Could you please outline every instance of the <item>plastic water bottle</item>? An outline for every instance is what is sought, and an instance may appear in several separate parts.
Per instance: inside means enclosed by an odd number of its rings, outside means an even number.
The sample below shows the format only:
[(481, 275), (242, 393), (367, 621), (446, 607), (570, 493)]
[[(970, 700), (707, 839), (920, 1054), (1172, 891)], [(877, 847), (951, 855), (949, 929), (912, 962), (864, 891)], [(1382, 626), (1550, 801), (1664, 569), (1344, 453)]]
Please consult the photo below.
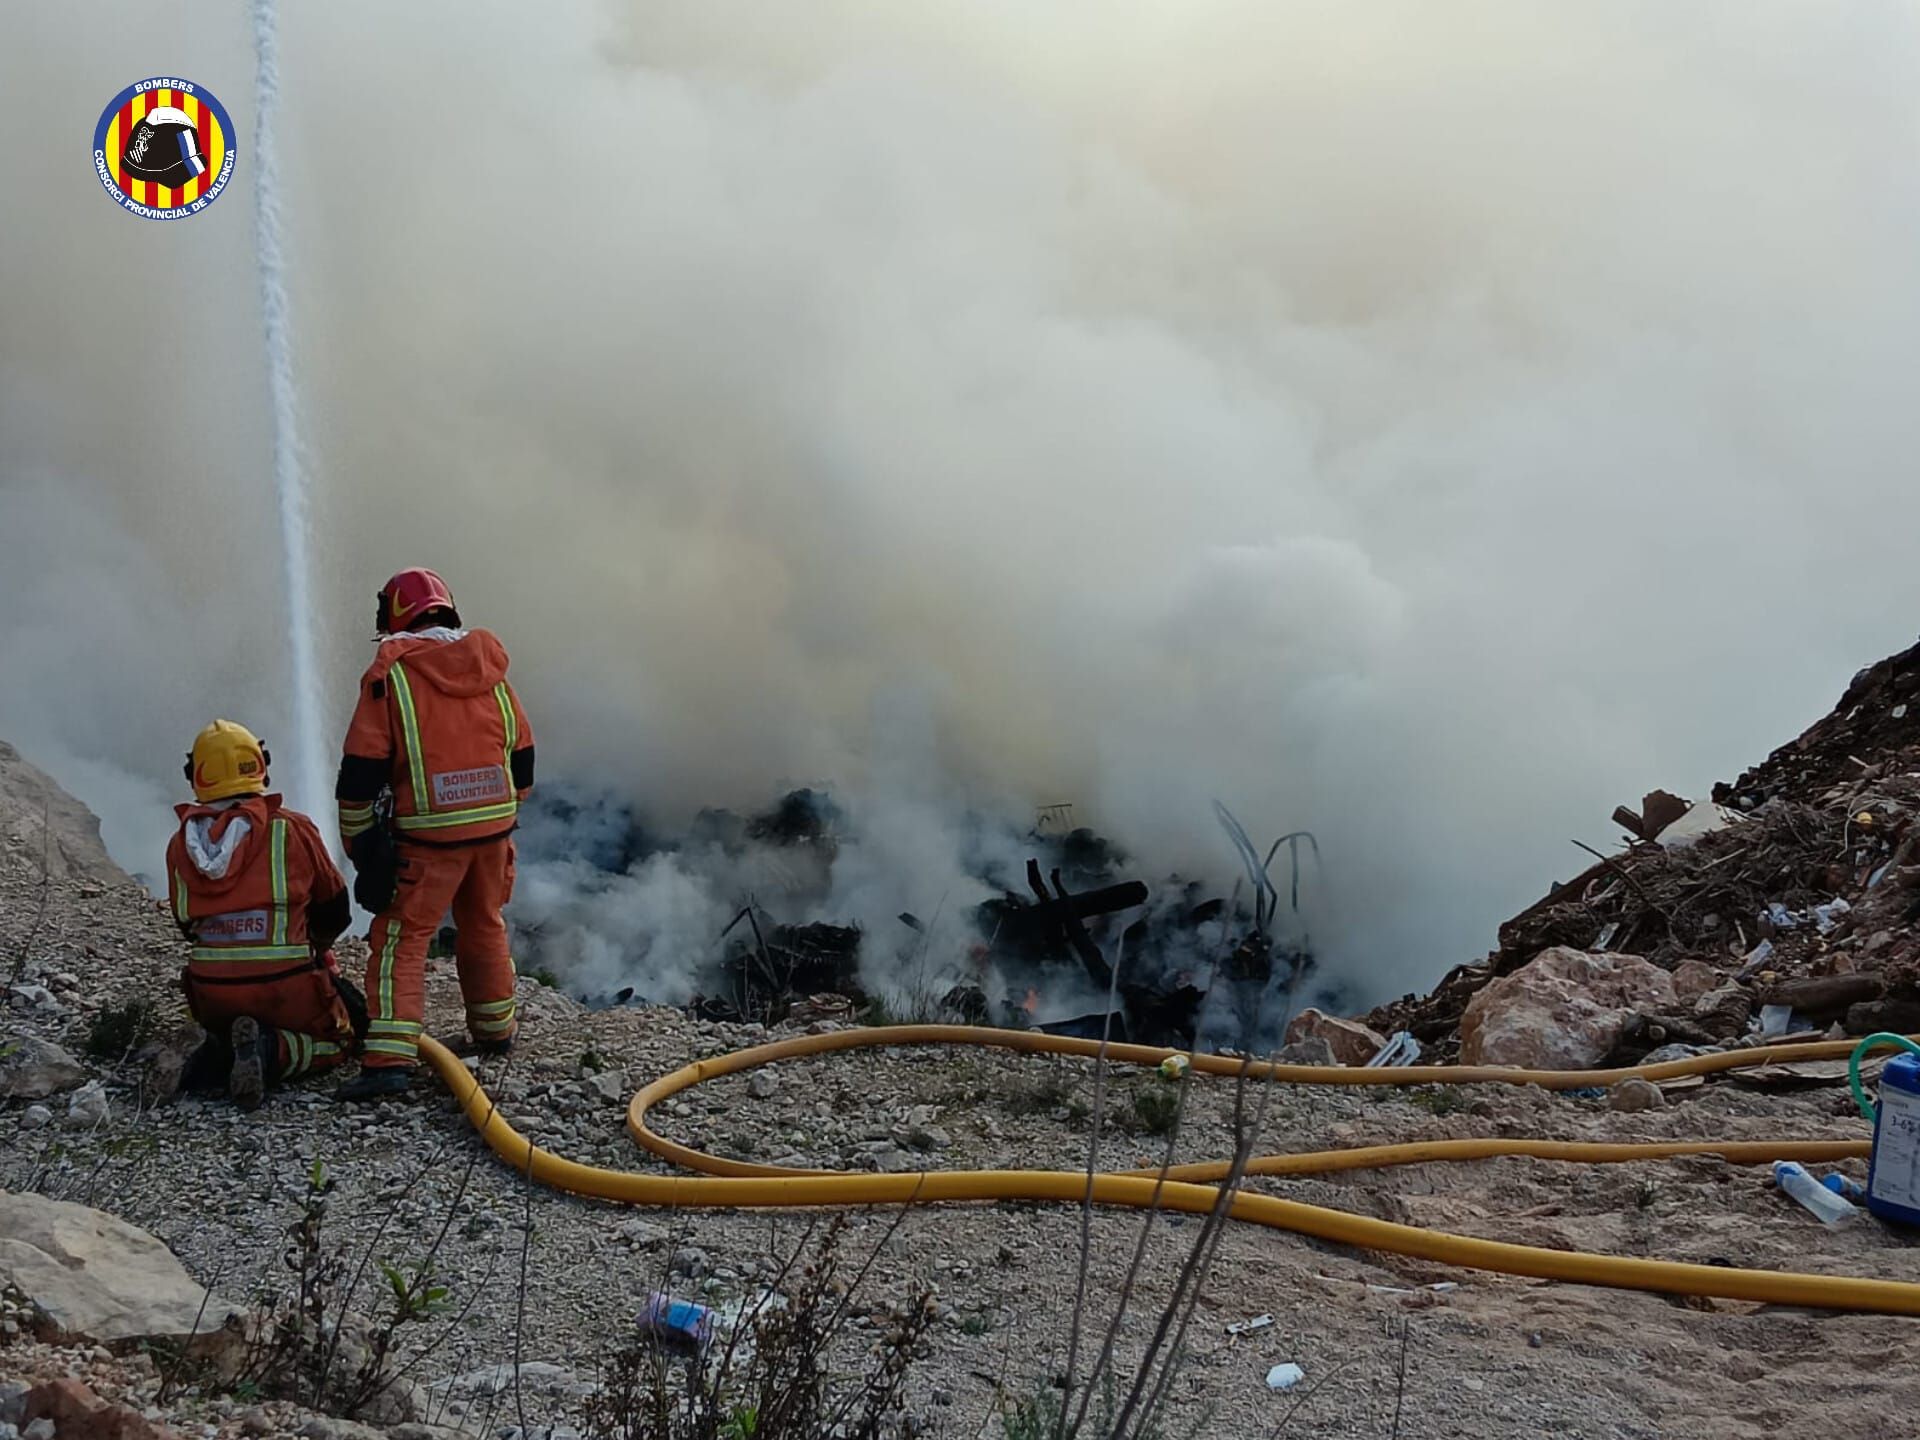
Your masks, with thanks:
[(1836, 1171), (1821, 1177), (1821, 1182), (1826, 1189), (1856, 1204), (1866, 1201), (1867, 1191), (1865, 1186), (1840, 1172)]
[(693, 1302), (678, 1300), (664, 1293), (654, 1292), (648, 1296), (637, 1318), (637, 1329), (667, 1348), (696, 1356), (706, 1349), (713, 1335), (716, 1316), (711, 1309)]
[(1859, 1215), (1857, 1207), (1825, 1187), (1798, 1162), (1778, 1160), (1773, 1167), (1776, 1185), (1829, 1227), (1844, 1225)]

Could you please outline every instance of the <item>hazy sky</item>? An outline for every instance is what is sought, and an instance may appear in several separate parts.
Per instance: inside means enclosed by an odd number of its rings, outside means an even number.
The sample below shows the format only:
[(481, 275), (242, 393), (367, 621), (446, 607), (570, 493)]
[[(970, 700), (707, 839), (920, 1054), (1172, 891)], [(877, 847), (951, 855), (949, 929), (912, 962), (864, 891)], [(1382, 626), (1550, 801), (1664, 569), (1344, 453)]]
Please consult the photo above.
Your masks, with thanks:
[[(511, 649), (548, 773), (614, 786), (666, 820), (706, 803), (757, 804), (782, 781), (832, 781), (895, 819), (976, 803), (1069, 800), (1157, 866), (1230, 866), (1206, 806), (1218, 794), (1256, 831), (1319, 830), (1333, 883), (1321, 927), (1366, 989), (1395, 990), (1485, 950), (1495, 922), (1579, 863), (1567, 837), (1605, 840), (1610, 808), (1655, 784), (1699, 793), (1811, 722), (1857, 667), (1909, 642), (1920, 625), (1920, 404), (1919, 20), (1895, 6), (1658, 3), (870, 3), (656, 0), (640, 6), (299, 6), (283, 20), (285, 214), (330, 687), (329, 749), (366, 655), (373, 588), (398, 564), (432, 563)], [(252, 229), (253, 58), (243, 5), (21, 7), (0, 58), (14, 134), (0, 167), (0, 730), (102, 808), (124, 864), (149, 869), (186, 742), (215, 711), (290, 734)], [(146, 73), (183, 74), (221, 95), (240, 129), (235, 189), (200, 218), (162, 225), (127, 217), (98, 192), (87, 147), (101, 106)], [(906, 861), (886, 882), (924, 908), (940, 881)]]

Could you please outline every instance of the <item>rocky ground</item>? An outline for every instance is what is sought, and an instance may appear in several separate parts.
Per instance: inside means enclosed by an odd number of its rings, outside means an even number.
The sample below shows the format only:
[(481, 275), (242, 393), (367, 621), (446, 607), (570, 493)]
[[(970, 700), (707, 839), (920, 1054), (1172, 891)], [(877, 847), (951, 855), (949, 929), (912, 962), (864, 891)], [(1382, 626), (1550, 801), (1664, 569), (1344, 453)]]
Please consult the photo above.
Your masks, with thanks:
[[(639, 1211), (531, 1187), (482, 1148), (437, 1085), (370, 1110), (337, 1108), (320, 1082), (276, 1094), (252, 1116), (201, 1099), (147, 1108), (140, 1087), (143, 1015), (176, 1022), (180, 943), (157, 903), (92, 857), (88, 838), (43, 800), (0, 813), (0, 975), (8, 981), (0, 1075), (0, 1188), (88, 1203), (158, 1235), (217, 1295), (244, 1303), (287, 1290), (289, 1241), (317, 1161), (331, 1183), (323, 1247), (369, 1269), (355, 1306), (379, 1316), (382, 1260), (407, 1268), (429, 1254), (447, 1294), (444, 1311), (399, 1332), (416, 1411), (387, 1434), (563, 1435), (585, 1427), (585, 1395), (650, 1291), (665, 1289), (737, 1314), (822, 1219), (801, 1213)], [(1164, 1434), (1364, 1436), (1766, 1437), (1799, 1421), (1862, 1429), (1920, 1408), (1920, 1331), (1915, 1322), (1617, 1292), (1457, 1271), (1234, 1225), (1222, 1241), (1170, 1400)], [(1092, 1065), (979, 1051), (885, 1050), (793, 1062), (699, 1086), (655, 1112), (662, 1133), (719, 1154), (830, 1170), (1085, 1166), (1095, 1097)], [(1253, 1182), (1260, 1190), (1387, 1219), (1546, 1246), (1920, 1281), (1920, 1238), (1866, 1221), (1830, 1232), (1774, 1190), (1763, 1171), (1702, 1159), (1584, 1168), (1523, 1159)], [(857, 1291), (843, 1364), (882, 1337), (917, 1286), (933, 1290), (934, 1320), (905, 1389), (911, 1429), (951, 1437), (1000, 1433), (999, 1415), (1061, 1370), (1077, 1284), (1081, 1216), (1069, 1208), (985, 1204), (853, 1213), (841, 1245), (855, 1263), (883, 1244)], [(1780, 1092), (1720, 1080), (1673, 1091), (1654, 1109), (1621, 1114), (1605, 1096), (1500, 1086), (1353, 1091), (1284, 1087), (1262, 1096), (1262, 1152), (1444, 1137), (1528, 1135), (1572, 1139), (1866, 1137), (1841, 1086)], [(482, 1077), (512, 1122), (553, 1151), (592, 1164), (663, 1172), (623, 1132), (625, 1098), (643, 1081), (692, 1059), (769, 1039), (767, 1030), (702, 1022), (663, 1008), (591, 1011), (523, 978), (524, 1041), (510, 1063), (489, 1062)], [(175, 1375), (141, 1354), (42, 1342), (19, 1307), (0, 1318), (0, 1378), (29, 1383), (67, 1375), (181, 1436), (349, 1436), (352, 1427), (256, 1392)], [(1100, 1160), (1109, 1169), (1159, 1162), (1172, 1085), (1130, 1070), (1107, 1085)], [(1169, 1217), (1152, 1226), (1135, 1301), (1120, 1330), (1121, 1375), (1128, 1379), (1201, 1224)], [(1103, 1334), (1144, 1221), (1120, 1211), (1092, 1216), (1088, 1311)], [(1219, 1157), (1232, 1147), (1233, 1085), (1195, 1080), (1178, 1158)], [(432, 975), (433, 1029), (455, 1033), (458, 1002), (449, 964)], [(1269, 1368), (1291, 1361), (1306, 1377), (1290, 1394), (1267, 1388)], [(1265, 1313), (1273, 1324), (1238, 1336), (1227, 1327)], [(17, 1416), (0, 1390), (0, 1440)]]

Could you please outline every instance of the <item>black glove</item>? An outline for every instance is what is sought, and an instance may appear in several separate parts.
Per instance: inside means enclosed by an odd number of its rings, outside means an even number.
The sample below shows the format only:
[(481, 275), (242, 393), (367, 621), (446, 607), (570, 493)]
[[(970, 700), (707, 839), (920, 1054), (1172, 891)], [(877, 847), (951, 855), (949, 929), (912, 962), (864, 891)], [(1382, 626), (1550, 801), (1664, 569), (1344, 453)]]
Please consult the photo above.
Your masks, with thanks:
[(392, 835), (385, 825), (377, 825), (355, 838), (349, 848), (349, 857), (356, 871), (353, 889), (355, 901), (367, 912), (378, 915), (388, 907), (396, 892), (399, 866), (397, 848)]

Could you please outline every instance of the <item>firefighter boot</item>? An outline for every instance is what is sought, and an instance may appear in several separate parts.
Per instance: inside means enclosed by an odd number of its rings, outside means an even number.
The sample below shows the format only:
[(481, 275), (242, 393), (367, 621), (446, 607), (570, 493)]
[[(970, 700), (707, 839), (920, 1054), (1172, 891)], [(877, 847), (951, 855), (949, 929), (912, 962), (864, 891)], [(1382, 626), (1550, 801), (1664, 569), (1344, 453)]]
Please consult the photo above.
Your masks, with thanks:
[(372, 1068), (362, 1068), (360, 1074), (350, 1081), (343, 1081), (334, 1092), (336, 1100), (343, 1103), (351, 1103), (389, 1098), (406, 1093), (410, 1086), (411, 1066), (387, 1066)]
[(257, 1109), (262, 1100), (268, 1076), (274, 1068), (278, 1055), (278, 1037), (271, 1027), (263, 1026), (251, 1016), (241, 1016), (234, 1020), (229, 1034), (233, 1055), (228, 1087), (230, 1098), (243, 1110)]

